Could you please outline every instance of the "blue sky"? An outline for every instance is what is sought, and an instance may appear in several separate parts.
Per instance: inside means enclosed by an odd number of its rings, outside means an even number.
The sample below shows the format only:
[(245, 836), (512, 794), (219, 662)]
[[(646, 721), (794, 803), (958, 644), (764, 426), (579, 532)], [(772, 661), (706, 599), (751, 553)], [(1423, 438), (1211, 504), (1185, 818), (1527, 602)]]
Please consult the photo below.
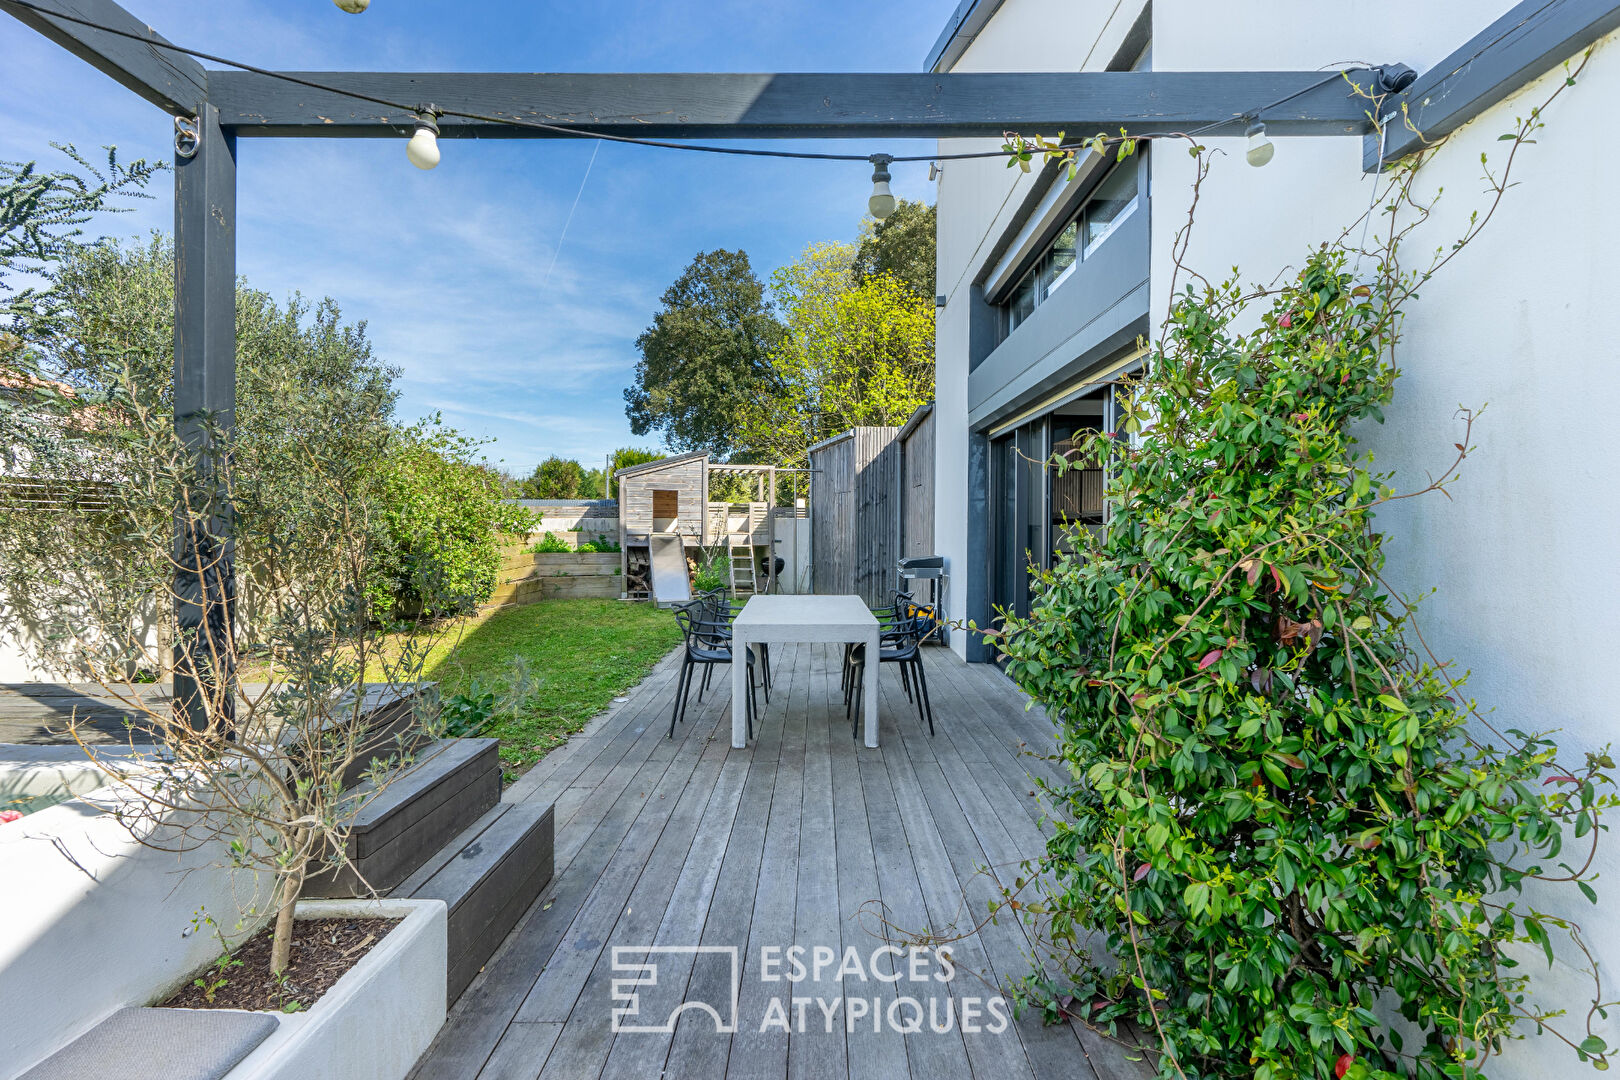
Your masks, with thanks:
[[(444, 140), (442, 165), (427, 174), (408, 165), (402, 140), (251, 140), (239, 143), (239, 272), (272, 295), (333, 296), (349, 320), (365, 320), (379, 355), (402, 369), (402, 417), (441, 412), (455, 427), (493, 441), (488, 456), (521, 474), (552, 453), (596, 463), (614, 446), (652, 442), (630, 436), (621, 396), (637, 360), (633, 339), (649, 324), (663, 290), (699, 250), (742, 247), (763, 277), (814, 241), (853, 239), (869, 192), (869, 171), (861, 164), (761, 161), (602, 144), (561, 248), (557, 245), (592, 152), (593, 142)], [(328, 0), (123, 0), (128, 8), (175, 43), (269, 67), (310, 70), (669, 71), (917, 71), (956, 0), (622, 0), (609, 4), (530, 0), (376, 0), (361, 17), (343, 14)], [(53, 161), (52, 141), (75, 143), (82, 151), (113, 143), (124, 157), (172, 158), (169, 120), (158, 110), (6, 16), (1, 15), (0, 159)], [(136, 213), (105, 219), (101, 231), (121, 237), (172, 229), (172, 190), (166, 174)], [(895, 167), (896, 194), (933, 201), (925, 165)], [(927, 153), (926, 144), (869, 141), (849, 150)]]

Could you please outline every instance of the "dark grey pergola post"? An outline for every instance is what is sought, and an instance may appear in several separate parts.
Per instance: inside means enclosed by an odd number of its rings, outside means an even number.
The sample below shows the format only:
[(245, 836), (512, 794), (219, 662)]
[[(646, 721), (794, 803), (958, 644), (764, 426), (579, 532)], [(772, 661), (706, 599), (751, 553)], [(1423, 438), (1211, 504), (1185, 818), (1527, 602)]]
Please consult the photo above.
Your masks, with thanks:
[(175, 155), (175, 298), (174, 423), (181, 442), (194, 457), (198, 489), (188, 492), (189, 505), (177, 509), (174, 584), (176, 625), (174, 685), (175, 706), (195, 728), (210, 723), (210, 701), (215, 722), (228, 724), (235, 714), (233, 637), (236, 592), (233, 508), (223, 485), (235, 415), (236, 148), (234, 135), (219, 126), (217, 107), (205, 101), (198, 110), (195, 152)]

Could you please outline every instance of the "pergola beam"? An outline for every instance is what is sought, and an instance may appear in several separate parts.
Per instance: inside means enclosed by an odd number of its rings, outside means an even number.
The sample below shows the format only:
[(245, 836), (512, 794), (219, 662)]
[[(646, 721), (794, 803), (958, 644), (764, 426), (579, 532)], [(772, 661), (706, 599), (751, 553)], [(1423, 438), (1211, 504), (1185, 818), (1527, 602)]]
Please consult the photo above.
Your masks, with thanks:
[(108, 75), (143, 98), (174, 115), (195, 115), (208, 94), (208, 73), (195, 59), (161, 46), (166, 40), (112, 0), (30, 0), (31, 5), (140, 35), (144, 40), (136, 40), (53, 17), (4, 0), (0, 0), (0, 9)]
[(1381, 160), (1378, 135), (1368, 135), (1363, 146), (1364, 170), (1371, 172), (1439, 140), (1620, 26), (1620, 0), (1524, 0), (1421, 76), (1402, 94), (1386, 99), (1380, 110), (1387, 119)]
[[(1259, 112), (1273, 135), (1355, 135), (1371, 130), (1365, 99), (1333, 72), (1141, 72), (902, 74), (881, 73), (699, 74), (572, 74), (293, 72), (296, 77), (412, 107), (423, 105), (508, 120), (558, 125), (584, 136), (596, 133), (658, 139), (751, 139), (831, 137), (999, 138), (1006, 132), (1089, 135), (1098, 131), (1155, 134), (1224, 125), (1206, 134), (1240, 134), (1247, 118)], [(409, 135), (413, 120), (408, 113), (251, 72), (211, 71), (208, 96), (220, 109), (220, 123), (240, 136), (361, 138)], [(440, 137), (516, 138), (568, 136), (515, 124), (443, 116)], [(1371, 87), (1373, 74), (1362, 69), (1350, 75), (1362, 87)]]

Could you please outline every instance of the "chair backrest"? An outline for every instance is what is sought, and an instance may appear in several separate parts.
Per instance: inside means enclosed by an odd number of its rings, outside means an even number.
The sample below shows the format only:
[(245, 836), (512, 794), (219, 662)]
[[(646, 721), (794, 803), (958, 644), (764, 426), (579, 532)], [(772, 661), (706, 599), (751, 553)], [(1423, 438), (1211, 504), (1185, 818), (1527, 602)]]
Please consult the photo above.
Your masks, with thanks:
[(708, 613), (701, 601), (693, 601), (674, 609), (674, 616), (683, 634), (687, 650), (700, 649), (708, 650), (725, 649), (730, 647), (719, 634), (715, 633), (716, 621), (707, 617)]

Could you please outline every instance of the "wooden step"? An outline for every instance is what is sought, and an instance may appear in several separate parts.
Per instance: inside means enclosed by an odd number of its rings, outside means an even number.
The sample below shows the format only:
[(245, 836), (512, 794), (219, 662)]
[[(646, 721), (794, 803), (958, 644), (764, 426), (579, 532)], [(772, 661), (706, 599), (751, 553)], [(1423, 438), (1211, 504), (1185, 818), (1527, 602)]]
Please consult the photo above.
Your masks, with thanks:
[(340, 898), (371, 895), (371, 890), (385, 894), (406, 880), (445, 845), (498, 804), (501, 788), (501, 768), (498, 756), (498, 739), (442, 739), (417, 751), (417, 764), (397, 777), (359, 811), (349, 829), (345, 844), (350, 865), (316, 874), (304, 882), (303, 897)]
[(447, 986), (449, 1002), (458, 998), (554, 876), (554, 807), (548, 804), (502, 802), (453, 839), (436, 858), (396, 889), (393, 895), (418, 899), (442, 899), (448, 907)]

